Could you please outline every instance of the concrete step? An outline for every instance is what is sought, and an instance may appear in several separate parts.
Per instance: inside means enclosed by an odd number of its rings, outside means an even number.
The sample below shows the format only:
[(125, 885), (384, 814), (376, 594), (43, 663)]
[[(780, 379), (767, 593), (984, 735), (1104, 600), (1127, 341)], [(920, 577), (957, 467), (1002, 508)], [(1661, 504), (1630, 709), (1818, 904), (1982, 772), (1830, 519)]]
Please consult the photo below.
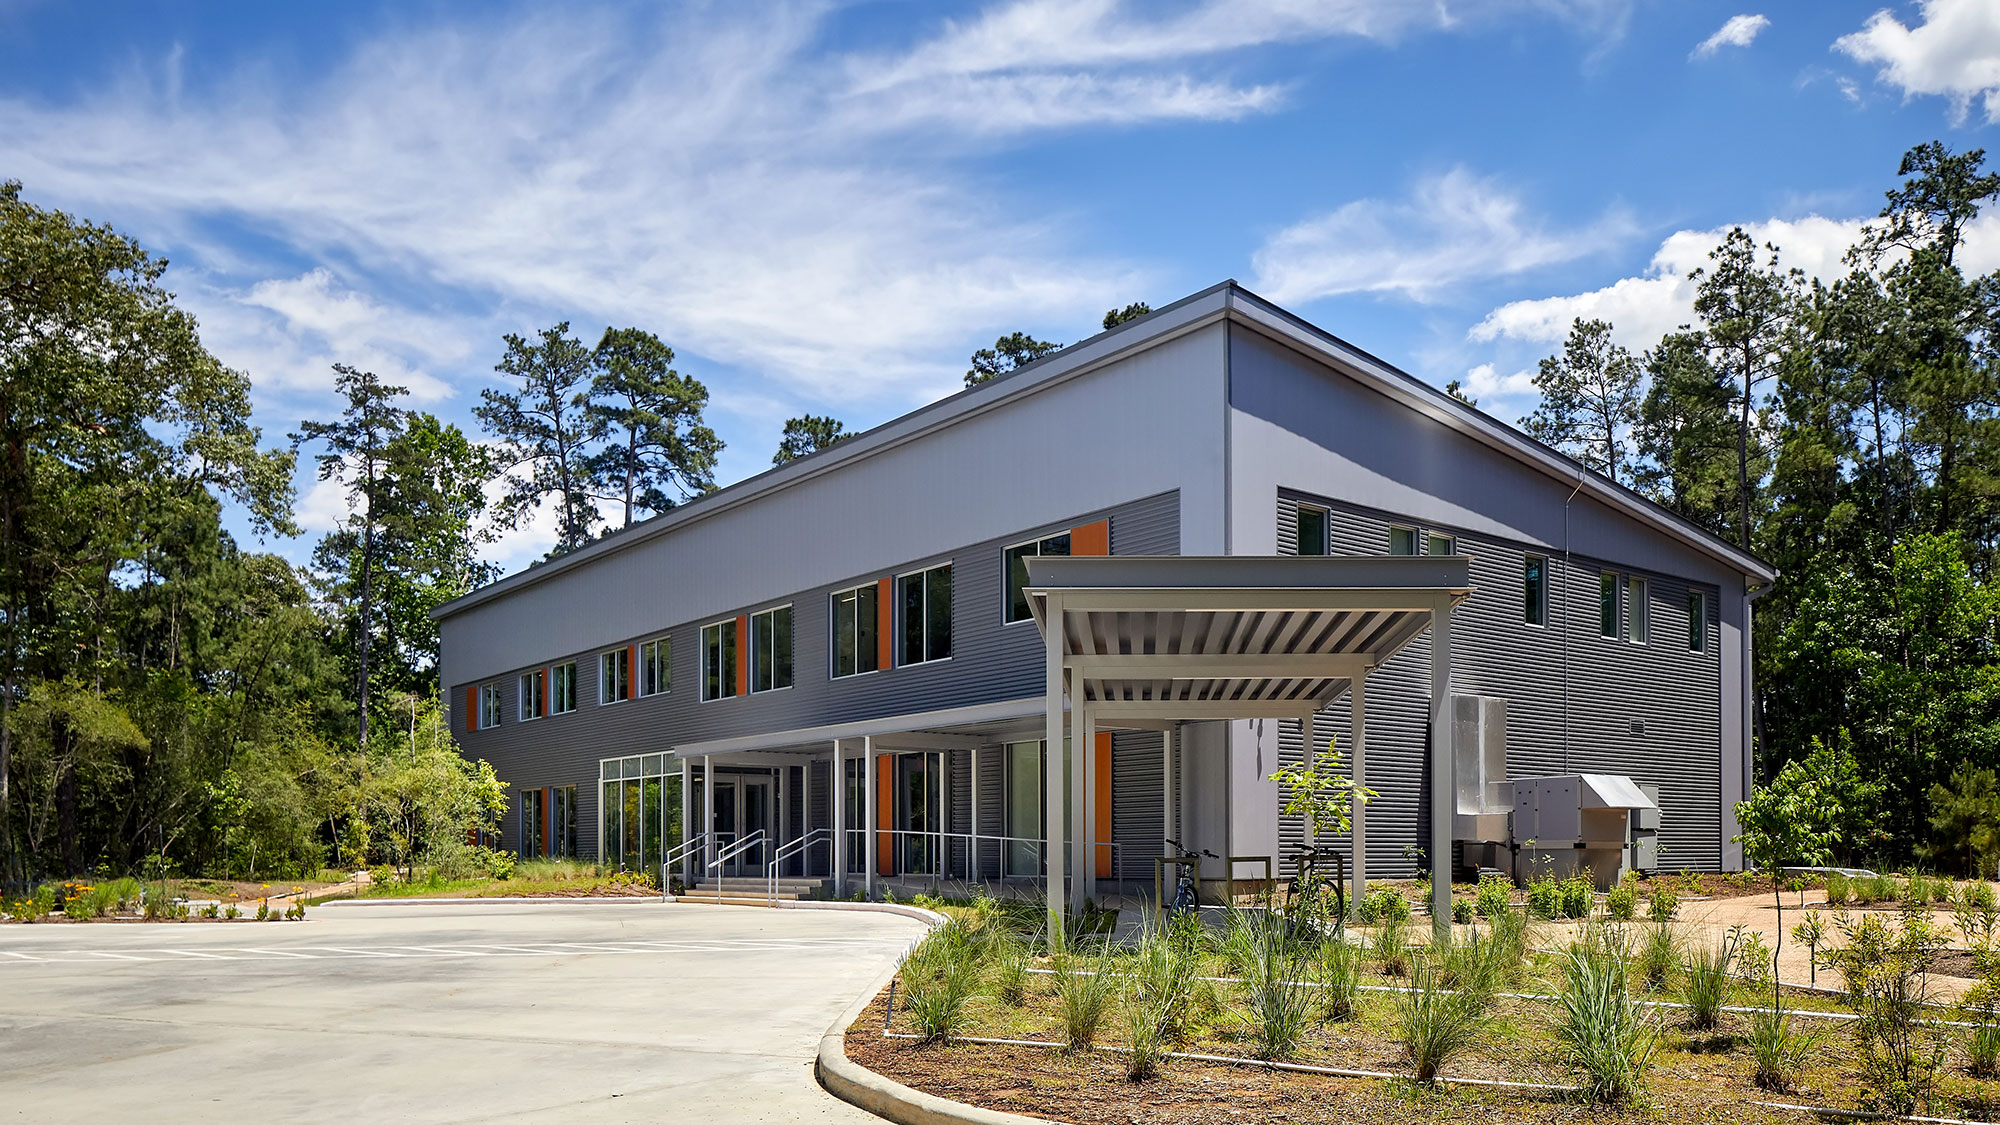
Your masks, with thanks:
[[(724, 895), (718, 898), (712, 894), (693, 893), (679, 897), (676, 901), (697, 904), (769, 907), (773, 905), (773, 900), (767, 896)], [(779, 901), (795, 901), (797, 896), (781, 895), (777, 896)]]
[[(763, 877), (731, 877), (718, 879), (698, 880), (693, 886), (712, 890), (718, 885), (726, 891), (739, 891), (749, 893), (763, 893), (773, 884)], [(774, 882), (778, 890), (804, 894), (820, 890), (824, 884), (823, 880), (809, 878), (781, 877)]]

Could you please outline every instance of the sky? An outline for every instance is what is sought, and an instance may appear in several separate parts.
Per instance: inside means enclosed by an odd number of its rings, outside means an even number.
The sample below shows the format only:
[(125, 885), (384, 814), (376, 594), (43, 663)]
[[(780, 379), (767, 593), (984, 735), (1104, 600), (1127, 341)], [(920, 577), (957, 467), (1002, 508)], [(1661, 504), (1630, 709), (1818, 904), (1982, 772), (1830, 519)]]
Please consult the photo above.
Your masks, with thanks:
[[(267, 444), (336, 409), (330, 364), (355, 364), (411, 389), (410, 403), (478, 432), (471, 409), (496, 376), (502, 337), (565, 322), (588, 344), (610, 325), (655, 331), (708, 389), (724, 484), (767, 469), (785, 418), (810, 411), (865, 429), (959, 389), (969, 353), (1014, 329), (1066, 343), (1097, 332), (1104, 310), (1143, 300), (1157, 307), (1229, 277), (1421, 379), (1462, 382), (1484, 410), (1511, 422), (1533, 408), (1529, 375), (1578, 316), (1605, 318), (1635, 351), (1689, 318), (1694, 272), (1730, 226), (1741, 225), (1811, 275), (1832, 278), (1861, 221), (1877, 213), (1905, 149), (1936, 138), (1958, 151), (1992, 145), (2000, 119), (2000, 0), (1722, 4), (1677, 0), (1035, 0), (554, 5), (351, 0), (339, 5), (0, 0), (0, 179), (19, 179), (26, 200), (120, 228), (172, 263), (166, 279), (221, 360), (248, 373)], [(301, 538), (260, 543), (300, 562), (345, 509), (301, 459)], [(554, 526), (545, 516), (503, 536), (488, 554), (510, 571), (547, 551)], [(1966, 265), (2000, 268), (2000, 216), (1971, 232)]]

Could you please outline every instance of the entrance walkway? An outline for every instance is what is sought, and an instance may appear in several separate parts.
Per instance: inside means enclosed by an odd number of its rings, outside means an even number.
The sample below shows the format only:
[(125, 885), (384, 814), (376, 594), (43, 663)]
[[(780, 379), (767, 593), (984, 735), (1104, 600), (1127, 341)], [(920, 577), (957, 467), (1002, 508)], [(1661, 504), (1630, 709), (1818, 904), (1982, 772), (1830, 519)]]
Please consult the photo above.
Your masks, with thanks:
[(811, 1064), (825, 1028), (923, 931), (915, 920), (877, 913), (715, 907), (626, 902), (325, 906), (303, 923), (33, 925), (0, 927), (0, 1106), (25, 1120), (554, 1121), (873, 1122), (816, 1087)]

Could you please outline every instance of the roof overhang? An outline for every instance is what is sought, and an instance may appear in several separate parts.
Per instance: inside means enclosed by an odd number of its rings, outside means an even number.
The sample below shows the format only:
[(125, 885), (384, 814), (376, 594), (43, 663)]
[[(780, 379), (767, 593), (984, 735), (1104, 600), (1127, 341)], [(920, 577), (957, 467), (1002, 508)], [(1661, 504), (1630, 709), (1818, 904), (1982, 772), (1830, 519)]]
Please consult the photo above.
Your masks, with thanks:
[(1469, 560), (1463, 556), (1375, 558), (1211, 556), (1148, 557), (1051, 557), (1028, 559), (1030, 609), (1046, 634), (1053, 613), (1060, 614), (1062, 660), (1072, 706), (1085, 706), (1102, 728), (1152, 722), (1307, 716), (1340, 697), (1352, 681), (1384, 663), (1429, 628), (1434, 617), (1470, 595)]

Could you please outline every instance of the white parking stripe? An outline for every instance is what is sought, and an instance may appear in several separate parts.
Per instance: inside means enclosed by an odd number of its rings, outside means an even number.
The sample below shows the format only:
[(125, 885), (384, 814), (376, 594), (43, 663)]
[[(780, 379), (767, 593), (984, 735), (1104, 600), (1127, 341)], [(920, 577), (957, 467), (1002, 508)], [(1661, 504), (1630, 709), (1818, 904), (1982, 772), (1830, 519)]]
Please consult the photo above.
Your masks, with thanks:
[(621, 941), (534, 942), (514, 945), (486, 942), (416, 946), (355, 947), (303, 946), (287, 949), (264, 947), (213, 947), (205, 950), (160, 948), (120, 951), (70, 949), (38, 951), (34, 955), (1, 949), (7, 959), (0, 964), (103, 964), (107, 962), (180, 962), (192, 960), (367, 959), (600, 956), (626, 954), (672, 955), (740, 951), (824, 951), (881, 948), (908, 944), (903, 939), (758, 937), (738, 939), (633, 939)]

